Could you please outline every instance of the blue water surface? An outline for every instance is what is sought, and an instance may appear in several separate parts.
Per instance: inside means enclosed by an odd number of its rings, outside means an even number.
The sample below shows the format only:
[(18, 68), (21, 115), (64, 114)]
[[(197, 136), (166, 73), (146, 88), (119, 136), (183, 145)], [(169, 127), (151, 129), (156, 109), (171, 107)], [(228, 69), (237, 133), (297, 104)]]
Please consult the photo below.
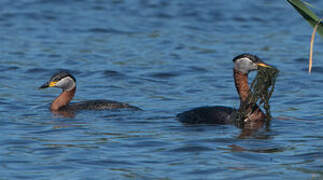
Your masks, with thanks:
[[(323, 179), (323, 100), (322, 96), (323, 78), (323, 62), (322, 41), (316, 40), (313, 72), (310, 76), (306, 71), (310, 37), (312, 29), (286, 1), (250, 0), (229, 1), (197, 0), (140, 0), (136, 1), (116, 0), (23, 0), (19, 1), (1, 0), (0, 8), (0, 179), (200, 179)], [(270, 103), (273, 118), (270, 127), (251, 132), (231, 125), (213, 126), (190, 126), (182, 124), (175, 119), (176, 114), (195, 107), (208, 105), (239, 106), (239, 100), (232, 77), (232, 57), (245, 52), (256, 54), (266, 62), (276, 66), (280, 71), (275, 90)], [(74, 102), (92, 99), (107, 99), (125, 102), (140, 107), (145, 111), (83, 111), (68, 117), (51, 113), (48, 109), (50, 103), (61, 91), (55, 88), (39, 91), (38, 87), (49, 79), (51, 75), (60, 70), (68, 70), (76, 77), (78, 86)], [(323, 9), (323, 1), (309, 1), (316, 7)], [(254, 72), (249, 77), (256, 77)]]

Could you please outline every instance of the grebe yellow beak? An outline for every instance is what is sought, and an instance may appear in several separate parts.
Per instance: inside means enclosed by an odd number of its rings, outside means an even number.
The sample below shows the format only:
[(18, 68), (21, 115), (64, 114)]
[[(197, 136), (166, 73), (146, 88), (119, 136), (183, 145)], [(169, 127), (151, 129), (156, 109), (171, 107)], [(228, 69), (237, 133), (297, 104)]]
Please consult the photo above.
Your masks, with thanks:
[(257, 62), (256, 64), (258, 65), (256, 66), (268, 68), (272, 68), (273, 67), (269, 65), (262, 62)]
[(55, 81), (50, 81), (52, 82), (47, 82), (38, 88), (41, 89), (42, 89), (50, 87), (55, 87), (57, 82)]
[(58, 82), (52, 81), (49, 83), (49, 87), (53, 87), (57, 85), (55, 84)]

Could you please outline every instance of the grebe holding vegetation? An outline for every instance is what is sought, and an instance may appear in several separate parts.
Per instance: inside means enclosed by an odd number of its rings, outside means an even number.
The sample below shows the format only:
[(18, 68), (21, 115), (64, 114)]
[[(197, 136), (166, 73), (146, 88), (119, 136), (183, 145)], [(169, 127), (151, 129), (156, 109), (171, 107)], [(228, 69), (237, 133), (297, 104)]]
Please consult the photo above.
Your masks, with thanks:
[[(257, 104), (256, 105), (257, 100), (251, 103), (249, 99), (251, 92), (250, 88), (248, 84), (248, 73), (254, 70), (258, 70), (261, 68), (274, 68), (266, 64), (258, 57), (254, 55), (248, 54), (241, 54), (233, 59), (234, 65), (233, 73), (235, 82), (235, 85), (240, 98), (240, 106), (239, 111), (233, 108), (220, 106), (208, 107), (201, 107), (186, 111), (177, 115), (177, 119), (182, 122), (188, 124), (229, 124), (233, 123), (237, 120), (241, 119), (245, 122), (257, 122), (265, 120), (266, 116)], [(274, 81), (267, 84), (274, 86)], [(274, 69), (276, 75), (278, 74), (278, 70)], [(263, 90), (269, 88), (265, 86)], [(271, 90), (269, 97), (270, 97), (272, 92)]]
[(72, 99), (73, 98), (76, 91), (76, 79), (69, 73), (65, 71), (64, 71), (57, 73), (52, 76), (49, 81), (42, 85), (39, 89), (42, 89), (50, 87), (55, 87), (60, 88), (62, 89), (62, 93), (53, 101), (50, 107), (51, 112), (52, 111), (66, 111), (89, 110), (110, 110), (115, 109), (128, 108), (134, 110), (142, 110), (139, 108), (125, 103), (115, 102), (117, 101), (103, 100), (92, 100), (75, 103), (69, 104)]

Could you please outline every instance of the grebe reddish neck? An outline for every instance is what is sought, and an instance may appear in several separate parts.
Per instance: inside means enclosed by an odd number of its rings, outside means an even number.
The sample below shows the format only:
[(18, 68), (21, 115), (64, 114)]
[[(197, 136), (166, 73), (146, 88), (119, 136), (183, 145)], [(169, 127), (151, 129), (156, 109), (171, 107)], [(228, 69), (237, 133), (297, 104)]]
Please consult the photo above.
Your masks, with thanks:
[(52, 103), (50, 107), (50, 110), (55, 111), (56, 111), (65, 106), (68, 105), (74, 96), (76, 91), (76, 87), (75, 87), (71, 90), (67, 90), (62, 92)]
[(233, 70), (234, 74), (235, 86), (239, 95), (240, 99), (240, 103), (242, 103), (246, 101), (250, 93), (250, 89), (248, 83), (248, 74), (243, 73), (235, 69)]

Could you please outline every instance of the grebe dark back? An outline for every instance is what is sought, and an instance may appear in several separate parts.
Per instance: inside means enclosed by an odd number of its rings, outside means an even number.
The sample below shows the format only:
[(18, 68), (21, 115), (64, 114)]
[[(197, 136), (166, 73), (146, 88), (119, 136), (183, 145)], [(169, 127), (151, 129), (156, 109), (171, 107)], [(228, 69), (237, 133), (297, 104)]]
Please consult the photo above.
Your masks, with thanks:
[(50, 107), (50, 110), (54, 111), (67, 110), (77, 111), (78, 110), (109, 110), (114, 109), (127, 108), (135, 110), (140, 110), (140, 108), (130, 105), (126, 103), (116, 102), (118, 101), (102, 100), (92, 100), (75, 103), (70, 104), (70, 102), (74, 96), (76, 91), (76, 79), (69, 73), (65, 71), (63, 71), (53, 75), (48, 82), (47, 82), (40, 87), (38, 88), (42, 89), (50, 87), (55, 87), (60, 88), (62, 89), (62, 93), (53, 101)]
[[(248, 73), (251, 71), (256, 70), (260, 67), (271, 68), (270, 66), (261, 61), (259, 57), (249, 54), (241, 54), (233, 59), (234, 65), (233, 73), (235, 82), (235, 85), (240, 98), (240, 108), (245, 108), (248, 112), (246, 113), (246, 117), (244, 117), (244, 121), (254, 122), (258, 121), (262, 121), (265, 119), (265, 115), (259, 107), (255, 104), (248, 104), (247, 100), (250, 93), (250, 89), (248, 83)], [(227, 124), (234, 123), (240, 117), (239, 110), (230, 107), (216, 106), (210, 107), (206, 107), (201, 107), (186, 111), (177, 115), (177, 119), (183, 123), (192, 124)], [(247, 108), (244, 107), (247, 105)]]

